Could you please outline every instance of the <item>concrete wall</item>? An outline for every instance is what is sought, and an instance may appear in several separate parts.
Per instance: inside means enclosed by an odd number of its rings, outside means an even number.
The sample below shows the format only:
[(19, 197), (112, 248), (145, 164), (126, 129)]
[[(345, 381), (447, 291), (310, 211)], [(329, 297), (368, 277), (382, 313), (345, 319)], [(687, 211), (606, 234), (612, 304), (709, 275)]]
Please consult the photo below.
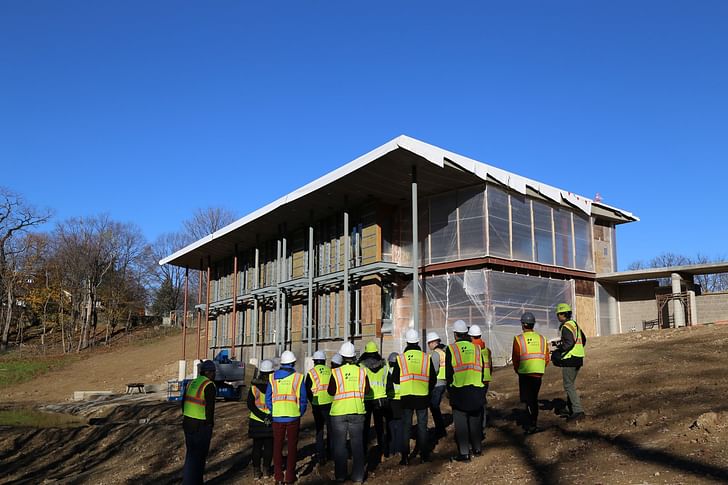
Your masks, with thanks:
[(652, 320), (657, 318), (657, 309), (655, 296), (655, 292), (658, 286), (657, 281), (648, 281), (646, 282), (640, 282), (620, 284), (618, 296), (619, 302), (620, 326), (622, 332), (628, 332), (633, 329), (639, 331), (643, 329), (642, 320)]
[(696, 323), (710, 323), (722, 321), (728, 321), (728, 292), (722, 292), (720, 293), (713, 293), (701, 295), (696, 297), (697, 311), (697, 316)]

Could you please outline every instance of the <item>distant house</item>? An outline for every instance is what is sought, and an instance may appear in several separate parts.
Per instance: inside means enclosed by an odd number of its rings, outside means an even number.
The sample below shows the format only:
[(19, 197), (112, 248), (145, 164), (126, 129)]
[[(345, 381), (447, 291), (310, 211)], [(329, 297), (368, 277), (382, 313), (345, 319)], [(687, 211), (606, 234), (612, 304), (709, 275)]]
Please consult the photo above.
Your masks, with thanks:
[[(558, 302), (571, 302), (577, 319), (589, 335), (619, 331), (610, 320), (617, 320), (617, 310), (605, 300), (609, 295), (597, 281), (597, 273), (616, 272), (616, 226), (638, 220), (629, 212), (497, 168), (402, 135), (160, 261), (210, 274), (209, 308), (205, 294), (200, 309), (207, 318), (207, 357), (224, 348), (246, 360), (279, 355), (283, 349), (291, 349), (301, 358), (320, 348), (334, 353), (343, 341), (351, 338), (360, 349), (367, 340), (380, 342), (383, 354), (401, 349), (405, 330), (438, 331), (445, 342), (452, 340), (451, 326), (458, 318), (480, 326), (497, 362), (504, 363), (509, 355), (513, 336), (520, 332), (519, 316), (526, 310), (535, 313), (541, 333), (554, 338), (558, 325), (553, 309)], [(275, 171), (272, 167), (269, 184), (274, 187)]]

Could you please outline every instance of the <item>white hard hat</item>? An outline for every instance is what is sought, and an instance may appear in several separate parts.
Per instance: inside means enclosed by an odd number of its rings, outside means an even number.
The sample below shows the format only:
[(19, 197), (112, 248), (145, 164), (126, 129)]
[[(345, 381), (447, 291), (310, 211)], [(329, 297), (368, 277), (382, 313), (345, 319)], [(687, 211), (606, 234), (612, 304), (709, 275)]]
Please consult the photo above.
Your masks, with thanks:
[(318, 350), (314, 352), (313, 356), (313, 360), (326, 360), (326, 356), (325, 352), (321, 350)]
[(281, 364), (290, 364), (296, 362), (296, 357), (294, 353), (290, 351), (287, 350), (282, 353), (281, 358)]
[(453, 331), (456, 333), (467, 333), (468, 331), (467, 324), (462, 320), (457, 320), (453, 325)]
[(356, 353), (355, 347), (353, 343), (349, 342), (346, 342), (341, 345), (339, 352), (340, 356), (348, 358), (355, 357)]
[(427, 333), (426, 338), (427, 343), (437, 340), (441, 340), (437, 332), (432, 331)]
[(470, 327), (468, 331), (468, 335), (474, 337), (478, 337), (482, 335), (481, 328), (477, 325), (475, 324)]
[(405, 339), (407, 343), (419, 343), (420, 339), (419, 333), (414, 329), (410, 328), (411, 329), (408, 329), (405, 335)]
[(271, 360), (265, 359), (267, 360), (263, 360), (260, 364), (259, 371), (262, 372), (272, 372), (274, 368), (273, 362)]
[(343, 362), (342, 356), (338, 353), (336, 353), (332, 356), (331, 361), (332, 364), (341, 365)]

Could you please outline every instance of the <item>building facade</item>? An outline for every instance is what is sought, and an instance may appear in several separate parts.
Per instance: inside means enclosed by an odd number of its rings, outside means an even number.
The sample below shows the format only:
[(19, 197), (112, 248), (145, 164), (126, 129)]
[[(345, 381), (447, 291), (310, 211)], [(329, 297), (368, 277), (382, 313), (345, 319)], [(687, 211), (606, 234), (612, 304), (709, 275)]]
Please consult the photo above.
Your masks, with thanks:
[(287, 348), (303, 358), (319, 348), (334, 353), (343, 341), (378, 341), (383, 354), (402, 349), (404, 332), (412, 326), (422, 332), (438, 331), (446, 344), (453, 339), (450, 327), (458, 319), (480, 326), (497, 364), (505, 364), (510, 355), (512, 337), (520, 332), (519, 316), (526, 310), (536, 314), (538, 331), (555, 338), (558, 326), (553, 310), (556, 302), (571, 302), (579, 322), (588, 334), (617, 333), (616, 312), (610, 310), (609, 296), (596, 280), (597, 273), (616, 272), (616, 226), (638, 219), (628, 212), (520, 176), (413, 139), (403, 135), (160, 261), (201, 272), (201, 282), (210, 281), (197, 308), (202, 325), (203, 357), (212, 357), (222, 349), (248, 363), (278, 355)]

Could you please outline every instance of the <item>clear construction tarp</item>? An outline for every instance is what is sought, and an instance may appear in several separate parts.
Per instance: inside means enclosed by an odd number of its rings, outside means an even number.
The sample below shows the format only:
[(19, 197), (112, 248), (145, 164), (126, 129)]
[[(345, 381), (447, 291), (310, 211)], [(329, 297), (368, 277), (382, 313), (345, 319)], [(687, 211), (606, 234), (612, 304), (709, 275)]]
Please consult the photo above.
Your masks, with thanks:
[[(469, 325), (476, 324), (481, 327), (484, 339), (492, 352), (494, 365), (503, 366), (510, 361), (513, 337), (521, 332), (520, 317), (526, 310), (534, 313), (537, 322), (536, 330), (548, 339), (557, 337), (559, 324), (553, 311), (556, 304), (560, 302), (573, 303), (573, 283), (569, 281), (506, 273), (482, 269), (426, 277), (422, 283), (423, 327), (428, 331), (437, 331), (445, 344), (453, 342), (452, 324), (461, 318)], [(396, 318), (395, 338), (403, 338), (412, 318)], [(407, 317), (411, 314), (409, 307), (406, 307)], [(400, 307), (394, 310), (400, 314)]]

